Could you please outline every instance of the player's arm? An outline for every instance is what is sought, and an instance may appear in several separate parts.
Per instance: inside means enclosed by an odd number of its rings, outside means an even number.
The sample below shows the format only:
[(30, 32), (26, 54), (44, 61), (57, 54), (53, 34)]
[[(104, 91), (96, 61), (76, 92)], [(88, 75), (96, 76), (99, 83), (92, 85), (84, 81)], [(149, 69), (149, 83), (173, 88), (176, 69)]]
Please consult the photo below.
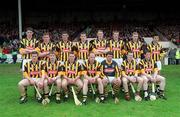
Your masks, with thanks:
[(101, 72), (101, 68), (102, 68), (100, 63), (99, 62), (97, 68), (96, 72), (96, 76), (94, 76), (94, 79), (100, 78)]
[(153, 78), (156, 78), (158, 74), (158, 70), (157, 65), (158, 64), (154, 63), (154, 68), (153, 72), (154, 72)]
[(28, 54), (27, 49), (25, 47), (23, 40), (20, 41), (20, 46), (19, 51), (21, 55), (26, 54)]
[(87, 78), (88, 77), (87, 74), (87, 68), (85, 64), (83, 63), (81, 66), (81, 75), (85, 77), (83, 78)]
[(140, 74), (141, 74), (147, 77), (147, 78), (151, 78), (151, 75), (150, 75), (146, 73), (145, 74), (144, 61), (142, 59), (139, 64), (140, 70)]
[(61, 76), (63, 77), (61, 78), (68, 79), (67, 75), (67, 71), (66, 70), (65, 65), (60, 65), (58, 75)]
[(82, 66), (78, 63), (76, 65), (77, 70), (76, 68), (76, 71), (77, 75), (75, 79), (75, 80), (80, 79), (81, 74), (81, 70)]
[(110, 51), (110, 48), (109, 41), (106, 41), (106, 46), (105, 50), (98, 50), (98, 52), (105, 54)]
[(126, 71), (125, 66), (125, 61), (124, 61), (121, 66), (122, 70), (122, 76), (126, 78), (128, 78), (128, 76), (126, 74), (125, 69)]
[(100, 54), (104, 54), (95, 48), (96, 47), (95, 44), (95, 40), (91, 40), (90, 43), (90, 51), (91, 49), (93, 53), (94, 52), (96, 55)]
[(160, 54), (161, 60), (166, 54), (166, 52), (162, 49), (162, 45), (161, 47)]
[(34, 82), (31, 78), (28, 73), (28, 65), (27, 64), (29, 63), (26, 63), (24, 67), (25, 69), (24, 73), (23, 71), (23, 76), (25, 79), (29, 79), (27, 80), (31, 83), (29, 84), (34, 84)]
[(118, 78), (120, 77), (120, 74), (119, 69), (117, 64), (116, 63), (115, 70), (115, 77)]
[(41, 68), (43, 69), (41, 70), (42, 76), (42, 80), (46, 79), (47, 78), (48, 78), (47, 74), (48, 70), (47, 72), (47, 65), (46, 67), (47, 63), (42, 63)]
[(106, 49), (103, 51), (104, 53), (105, 54), (110, 51), (110, 41), (106, 41)]

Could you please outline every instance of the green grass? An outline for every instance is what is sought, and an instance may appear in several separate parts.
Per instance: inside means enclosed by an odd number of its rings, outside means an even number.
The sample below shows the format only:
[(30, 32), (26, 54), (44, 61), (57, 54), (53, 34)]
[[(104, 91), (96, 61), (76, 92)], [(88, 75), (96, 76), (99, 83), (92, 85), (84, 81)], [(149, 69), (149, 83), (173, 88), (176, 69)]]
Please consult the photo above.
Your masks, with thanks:
[(116, 105), (114, 104), (112, 99), (110, 99), (104, 104), (98, 104), (91, 100), (88, 105), (79, 107), (75, 106), (72, 97), (67, 103), (56, 104), (53, 100), (48, 106), (43, 106), (35, 101), (33, 93), (33, 88), (28, 89), (28, 102), (25, 104), (18, 104), (19, 93), (17, 88), (17, 84), (21, 78), (21, 74), (19, 71), (19, 64), (13, 65), (8, 65), (4, 64), (0, 66), (0, 117), (37, 117), (35, 116), (42, 117), (69, 117), (73, 116), (74, 117), (110, 117), (108, 116), (115, 117), (158, 117), (156, 116), (163, 117), (179, 117), (180, 115), (180, 72), (180, 66), (164, 66), (161, 73), (167, 78), (166, 95), (168, 99), (167, 101), (162, 100), (152, 101), (154, 102), (148, 101), (136, 102), (133, 100), (128, 102), (122, 99), (123, 95), (122, 93), (120, 99), (120, 104)]

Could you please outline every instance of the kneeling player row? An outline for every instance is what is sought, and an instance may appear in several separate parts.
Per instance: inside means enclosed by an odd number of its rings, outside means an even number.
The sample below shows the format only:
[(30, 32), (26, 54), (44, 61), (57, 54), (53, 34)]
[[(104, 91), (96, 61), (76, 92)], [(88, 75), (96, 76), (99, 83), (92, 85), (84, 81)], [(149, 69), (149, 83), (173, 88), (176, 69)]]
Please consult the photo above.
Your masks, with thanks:
[[(150, 53), (146, 52), (144, 61), (143, 59), (137, 66), (135, 59), (134, 61), (132, 52), (127, 54), (127, 60), (123, 61), (121, 67), (118, 67), (117, 63), (114, 61), (112, 59), (113, 54), (110, 52), (107, 53), (106, 59), (100, 63), (95, 60), (95, 54), (90, 52), (88, 59), (81, 64), (75, 60), (75, 56), (73, 52), (69, 54), (68, 61), (63, 63), (56, 61), (56, 57), (54, 53), (50, 51), (50, 61), (48, 62), (38, 61), (38, 53), (34, 52), (32, 55), (32, 61), (25, 63), (25, 70), (23, 74), (24, 78), (18, 83), (19, 89), (21, 94), (20, 103), (23, 103), (27, 101), (27, 95), (25, 89), (27, 86), (34, 85), (36, 91), (43, 93), (44, 95), (43, 99), (49, 102), (49, 84), (56, 84), (56, 101), (59, 103), (61, 100), (61, 90), (65, 91), (64, 92), (64, 98), (67, 99), (69, 93), (68, 87), (74, 85), (78, 87), (74, 93), (75, 100), (77, 100), (76, 94), (81, 92), (82, 89), (83, 95), (83, 101), (82, 99), (83, 105), (87, 103), (88, 84), (93, 90), (92, 84), (97, 84), (98, 93), (100, 102), (104, 102), (104, 101), (107, 96), (108, 88), (107, 88), (109, 83), (112, 90), (113, 96), (115, 100), (115, 104), (119, 102), (118, 94), (120, 91), (121, 83), (125, 94), (125, 99), (130, 100), (129, 90), (128, 87), (128, 83), (132, 87), (135, 98), (137, 101), (141, 101), (142, 97), (140, 94), (140, 90), (143, 89), (144, 91), (144, 99), (147, 100), (149, 99), (148, 90), (148, 83), (151, 82), (153, 87), (155, 83), (159, 84), (159, 88), (158, 93), (160, 98), (166, 99), (164, 95), (165, 82), (165, 78), (159, 75), (158, 76), (158, 71), (157, 66), (154, 61), (150, 59)], [(137, 87), (136, 92), (134, 89), (132, 83), (136, 83)], [(40, 93), (39, 92), (37, 97), (40, 101), (41, 97)]]

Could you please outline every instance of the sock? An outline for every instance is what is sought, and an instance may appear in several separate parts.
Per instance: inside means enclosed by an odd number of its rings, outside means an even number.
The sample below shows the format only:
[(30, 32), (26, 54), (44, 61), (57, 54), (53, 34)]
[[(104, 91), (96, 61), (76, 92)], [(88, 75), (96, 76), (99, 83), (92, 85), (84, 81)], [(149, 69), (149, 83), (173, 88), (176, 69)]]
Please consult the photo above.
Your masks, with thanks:
[(144, 90), (144, 97), (147, 97), (148, 95), (148, 94), (147, 90)]
[(87, 95), (83, 95), (83, 100), (86, 100), (87, 99)]
[(104, 87), (104, 96), (107, 97), (108, 97), (108, 87), (106, 87), (108, 86)]
[(160, 94), (160, 95), (164, 95), (164, 90), (159, 90)]
[(120, 88), (116, 83), (115, 85), (114, 83), (113, 88), (115, 95), (113, 96), (118, 97), (120, 89)]

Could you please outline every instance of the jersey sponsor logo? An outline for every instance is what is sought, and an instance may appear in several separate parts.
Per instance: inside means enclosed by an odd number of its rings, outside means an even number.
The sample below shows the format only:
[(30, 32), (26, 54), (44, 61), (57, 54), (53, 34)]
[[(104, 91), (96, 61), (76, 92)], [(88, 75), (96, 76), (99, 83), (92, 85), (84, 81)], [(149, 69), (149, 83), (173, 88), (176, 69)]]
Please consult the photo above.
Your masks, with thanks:
[(97, 50), (105, 50), (107, 48), (103, 47), (98, 47)]
[(145, 71), (148, 71), (146, 72), (151, 71), (152, 71), (152, 68), (146, 68)]
[(115, 71), (115, 69), (111, 68), (108, 68), (104, 69), (104, 72), (109, 73), (111, 73)]
[(88, 70), (88, 73), (91, 74), (95, 74), (97, 72), (94, 70)]
[(153, 51), (153, 54), (160, 54), (160, 51)]
[(41, 52), (48, 52), (50, 51), (46, 50), (42, 49)]
[(55, 70), (52, 70), (48, 71), (48, 74), (57, 74), (57, 71)]
[(63, 52), (70, 52), (70, 49), (69, 48), (65, 48), (64, 47)]
[(34, 50), (34, 47), (30, 46), (26, 46), (26, 49), (33, 50)]
[(31, 71), (30, 74), (33, 75), (37, 75), (41, 73), (38, 71)]
[(88, 52), (88, 49), (80, 49), (80, 52)]
[(127, 69), (127, 72), (130, 73), (134, 72), (134, 69)]
[(133, 49), (133, 52), (139, 52), (141, 50), (137, 49)]
[(119, 48), (114, 48), (116, 47), (112, 48), (112, 50), (116, 51), (121, 49)]
[(67, 73), (70, 74), (76, 74), (76, 71), (68, 70)]

